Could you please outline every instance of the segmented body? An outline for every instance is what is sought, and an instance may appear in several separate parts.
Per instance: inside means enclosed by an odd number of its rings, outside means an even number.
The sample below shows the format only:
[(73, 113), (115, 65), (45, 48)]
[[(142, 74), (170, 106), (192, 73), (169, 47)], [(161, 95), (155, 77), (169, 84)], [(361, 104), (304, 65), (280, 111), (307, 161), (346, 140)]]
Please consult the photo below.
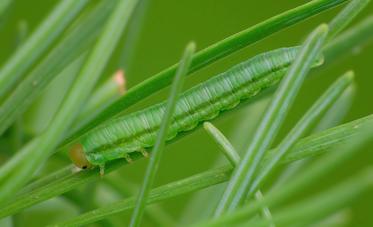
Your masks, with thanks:
[[(167, 140), (171, 140), (180, 132), (191, 130), (197, 126), (200, 122), (215, 118), (222, 111), (227, 110), (235, 107), (240, 101), (254, 96), (262, 90), (271, 86), (280, 80), (295, 57), (298, 49), (296, 46), (291, 48), (283, 48), (261, 54), (235, 66), (227, 71), (216, 76), (184, 92), (178, 100), (170, 128), (167, 136)], [(106, 161), (125, 157), (129, 152), (141, 151), (154, 145), (157, 132), (160, 126), (165, 108), (165, 101), (131, 114), (117, 118), (107, 122), (88, 133), (81, 141), (88, 161), (94, 165), (104, 165)], [(318, 59), (318, 63), (321, 63), (321, 59)]]

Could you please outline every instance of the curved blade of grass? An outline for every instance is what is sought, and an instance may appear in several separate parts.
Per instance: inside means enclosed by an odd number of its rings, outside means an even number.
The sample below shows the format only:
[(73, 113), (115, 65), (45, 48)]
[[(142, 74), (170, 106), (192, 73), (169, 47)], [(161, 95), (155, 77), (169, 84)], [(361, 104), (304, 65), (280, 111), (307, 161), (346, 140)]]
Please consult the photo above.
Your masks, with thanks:
[(244, 202), (254, 176), (259, 164), (264, 156), (266, 151), (272, 142), (284, 120), (287, 113), (296, 96), (305, 77), (309, 71), (314, 60), (321, 52), (322, 47), (328, 31), (328, 26), (324, 24), (316, 28), (309, 36), (298, 53), (296, 59), (292, 64), (273, 97), (261, 122), (251, 144), (239, 165), (235, 170), (233, 174), (218, 206), (215, 211), (215, 217), (220, 216), (223, 212), (232, 211), (237, 207)]
[(349, 71), (340, 78), (330, 86), (328, 90), (321, 96), (298, 122), (282, 141), (278, 147), (277, 152), (272, 158), (269, 162), (265, 163), (256, 176), (255, 179), (250, 187), (249, 193), (249, 197), (253, 195), (261, 186), (261, 185), (270, 174), (279, 161), (304, 134), (319, 118), (324, 112), (332, 106), (348, 87), (353, 81), (353, 72)]
[[(206, 121), (203, 125), (204, 128), (219, 146), (221, 151), (222, 151), (233, 167), (235, 167), (239, 164), (240, 160), (241, 160), (239, 155), (233, 146), (219, 129), (218, 129), (212, 124)], [(272, 216), (270, 211), (268, 207), (264, 206), (262, 208), (262, 216), (267, 219), (269, 219), (270, 225), (270, 227), (274, 227), (275, 225), (271, 222)], [(261, 191), (256, 191), (258, 192), (254, 195), (257, 200), (261, 200), (263, 197)]]
[(220, 130), (215, 127), (212, 123), (208, 122), (204, 122), (203, 125), (204, 128), (217, 144), (218, 145), (220, 149), (232, 165), (232, 166), (236, 166), (239, 162), (240, 161), (240, 157), (233, 146), (224, 135), (224, 134), (220, 132)]
[[(102, 34), (87, 60), (64, 101), (60, 110), (54, 118), (53, 123), (46, 129), (45, 133), (35, 139), (36, 143), (29, 152), (25, 153), (21, 151), (22, 156), (19, 159), (18, 166), (19, 168), (13, 171), (11, 179), (9, 178), (0, 186), (0, 201), (2, 202), (7, 199), (26, 183), (29, 176), (36, 170), (39, 165), (43, 163), (60, 140), (60, 136), (66, 131), (76, 115), (75, 111), (85, 100), (91, 91), (109, 59), (114, 49), (137, 2), (137, 0), (119, 1), (115, 10), (110, 17), (108, 22), (105, 26)], [(12, 159), (18, 159), (17, 155)]]
[(142, 217), (143, 216), (149, 193), (154, 182), (157, 171), (159, 167), (160, 162), (163, 152), (168, 131), (169, 126), (171, 123), (172, 118), (178, 97), (182, 88), (183, 83), (190, 66), (192, 57), (195, 51), (195, 43), (190, 43), (186, 48), (181, 60), (173, 82), (169, 98), (168, 99), (166, 108), (160, 127), (155, 144), (153, 148), (150, 156), (150, 160), (146, 171), (144, 179), (143, 184), (138, 195), (136, 205), (133, 213), (131, 219), (130, 226), (135, 227), (140, 226)]
[[(190, 74), (220, 59), (260, 40), (265, 38), (274, 33), (297, 23), (326, 10), (341, 4), (347, 0), (315, 0), (295, 8), (273, 17), (265, 21), (233, 35), (202, 50), (196, 53), (193, 58), (190, 70), (187, 72)], [(138, 102), (170, 84), (179, 64), (175, 64), (132, 88), (120, 99), (111, 105), (91, 121), (78, 130), (70, 133), (67, 139), (62, 142), (63, 146), (73, 141), (99, 124), (116, 115)]]
[(328, 23), (329, 27), (328, 40), (334, 39), (338, 33), (339, 33), (349, 24), (350, 24), (353, 19), (367, 6), (370, 1), (371, 0), (353, 0), (335, 17), (334, 17), (332, 21)]
[(341, 34), (337, 37), (325, 47), (323, 53), (324, 53), (325, 61), (328, 62), (332, 61), (338, 57), (345, 56), (347, 51), (354, 49), (356, 47), (360, 47), (369, 42), (373, 41), (373, 16), (369, 16), (359, 23)]
[(20, 192), (20, 194), (27, 193), (44, 186), (57, 180), (60, 180), (70, 175), (75, 172), (74, 171), (75, 166), (72, 164), (65, 167), (55, 171), (53, 174), (48, 175), (29, 184), (24, 187)]
[[(149, 202), (157, 202), (167, 198), (166, 194), (172, 197), (177, 195), (187, 188), (187, 190), (181, 193), (184, 193), (200, 189), (207, 186), (205, 183), (210, 180), (212, 185), (229, 179), (230, 168), (225, 167), (207, 171), (205, 172), (186, 179), (165, 185), (153, 190)], [(110, 205), (86, 213), (60, 224), (60, 226), (77, 226), (94, 222), (103, 218), (109, 215), (115, 214), (115, 213), (130, 209), (134, 206), (134, 202), (133, 197), (125, 200), (116, 202)], [(353, 144), (349, 143), (348, 149), (345, 147), (345, 151), (349, 151), (361, 142), (366, 140), (368, 135), (365, 130), (361, 130), (352, 138)], [(329, 154), (325, 162), (323, 158), (323, 167), (329, 168), (328, 163), (331, 159), (335, 160), (335, 156), (341, 156), (338, 161), (333, 164), (341, 164), (341, 161), (346, 160), (351, 156), (346, 156), (346, 152), (342, 152), (343, 156), (338, 153)], [(251, 214), (259, 211), (261, 207), (267, 204), (269, 200), (268, 198), (262, 198), (264, 199), (253, 204), (256, 210), (250, 210)], [(214, 224), (218, 223), (222, 226), (229, 226), (225, 219), (222, 220), (225, 222), (219, 223), (220, 218), (217, 222), (213, 222)], [(367, 124), (373, 125), (373, 115), (371, 121), (362, 123), (360, 126), (369, 125)], [(282, 197), (283, 193), (280, 195), (271, 196), (277, 199)], [(240, 214), (239, 218), (248, 218), (244, 214)], [(322, 176), (322, 171), (318, 171), (318, 176)], [(330, 138), (324, 138), (324, 141), (330, 141)], [(351, 128), (358, 129), (357, 124)], [(365, 132), (365, 137), (363, 138), (359, 135), (364, 135)], [(295, 186), (299, 186), (298, 182), (296, 182)], [(317, 167), (313, 166), (310, 170)], [(311, 174), (314, 172), (310, 171), (308, 172)], [(163, 191), (165, 193), (160, 193), (159, 191)], [(345, 133), (344, 132), (337, 130), (341, 133)], [(288, 196), (292, 195), (290, 192)]]
[(354, 81), (343, 93), (333, 105), (324, 115), (320, 121), (317, 125), (313, 130), (313, 132), (319, 132), (329, 128), (333, 127), (342, 123), (347, 114), (351, 109), (352, 104), (355, 97), (356, 91), (356, 87), (354, 83)]
[[(263, 165), (250, 188), (248, 197), (252, 197), (256, 191), (260, 188), (261, 184), (270, 173), (280, 160), (291, 148), (296, 142), (319, 117), (324, 112), (341, 96), (343, 92), (353, 81), (353, 72), (348, 72), (338, 80), (324, 93), (308, 111), (291, 131), (282, 141), (278, 147), (277, 151), (269, 161)], [(234, 166), (238, 164), (239, 156), (227, 139), (211, 124), (206, 122), (204, 127), (213, 137), (220, 146), (223, 147), (224, 152), (233, 165)]]
[[(358, 174), (326, 191), (298, 203), (289, 207), (284, 208), (279, 212), (275, 214), (273, 218), (276, 224), (280, 226), (291, 226), (295, 225), (308, 226), (314, 222), (323, 218), (324, 218), (342, 208), (346, 207), (347, 204), (352, 202), (357, 197), (367, 190), (371, 190), (373, 183), (373, 169), (369, 168), (360, 172)], [(249, 225), (256, 226), (267, 226), (270, 224), (267, 220), (251, 221)]]
[(330, 153), (321, 159), (316, 161), (301, 173), (292, 179), (292, 181), (275, 191), (270, 192), (262, 201), (258, 201), (240, 208), (233, 212), (225, 214), (218, 218), (207, 223), (201, 223), (196, 226), (229, 226), (242, 221), (245, 221), (259, 210), (261, 206), (266, 205), (272, 208), (278, 205), (282, 202), (294, 196), (298, 193), (302, 191), (307, 187), (324, 176), (332, 170), (334, 170), (353, 156), (358, 154), (361, 150), (362, 145), (369, 141), (373, 138), (373, 126), (372, 122), (366, 122), (366, 124), (360, 125), (360, 129), (358, 133), (353, 136), (349, 143), (343, 144), (339, 144), (334, 151)]
[[(34, 144), (28, 143), (25, 148), (20, 150), (20, 153), (17, 153), (13, 158), (8, 161), (2, 166), (1, 165), (0, 180), (0, 184), (2, 184), (6, 176), (9, 176), (10, 173), (16, 171), (14, 170), (18, 169), (19, 162), (23, 156), (29, 152), (33, 149), (37, 149), (32, 147), (33, 146), (37, 146)], [(82, 64), (84, 61), (86, 56), (84, 54), (78, 58), (65, 68), (61, 73), (61, 74), (65, 74), (65, 75), (59, 75), (63, 77), (68, 74), (78, 74)], [(57, 111), (58, 107), (62, 103), (63, 99), (63, 97), (61, 97), (54, 109), (48, 111), (51, 111), (54, 116)], [(47, 121), (46, 124), (50, 123), (53, 119), (53, 115), (51, 118), (44, 118), (45, 121)], [(41, 130), (45, 130), (46, 126), (45, 124)], [(36, 141), (32, 142), (36, 144)], [(72, 81), (70, 81), (71, 85)]]
[(75, 0), (62, 0), (37, 29), (29, 38), (15, 53), (5, 64), (0, 71), (0, 102), (15, 84), (17, 82), (21, 79), (23, 75), (30, 67), (47, 49), (56, 38), (62, 33), (69, 23), (73, 20), (83, 7), (87, 4), (88, 0), (77, 1)]
[(86, 50), (96, 41), (104, 23), (117, 2), (117, 0), (107, 2), (103, 2), (96, 6), (94, 10), (80, 20), (57, 45), (51, 51), (28, 75), (3, 102), (0, 109), (0, 134), (2, 134), (29, 106), (40, 94), (49, 83), (64, 69), (70, 64), (81, 56), (83, 55), (87, 55)]
[[(330, 148), (335, 143), (344, 141), (349, 136), (354, 133), (354, 127), (359, 127), (360, 123), (360, 120), (358, 120), (342, 126), (342, 127), (347, 126), (342, 130), (346, 130), (346, 135), (341, 132), (327, 136), (328, 130), (325, 135), (321, 134), (319, 139), (313, 136), (308, 137), (297, 144), (295, 150), (300, 149), (299, 152), (294, 153), (290, 152), (281, 163), (302, 159), (303, 157), (316, 155), (327, 151), (326, 149)], [(345, 38), (345, 34), (349, 33), (348, 37), (353, 37), (345, 39), (351, 44), (347, 46), (341, 45), (333, 45), (329, 48), (326, 49), (326, 53), (332, 53), (334, 48), (336, 48), (343, 52), (351, 48), (360, 42), (366, 41), (364, 38), (372, 34), (370, 31), (372, 27), (372, 17), (370, 17), (362, 23), (350, 29), (342, 34), (337, 40), (341, 37)], [(23, 199), (19, 204), (14, 206), (16, 210), (24, 208), (57, 195), (61, 194), (74, 188), (80, 185), (85, 184), (87, 175), (80, 177), (74, 179), (72, 184), (72, 174), (65, 180), (71, 183), (71, 187), (65, 188), (56, 186), (54, 193), (49, 194), (42, 190), (37, 195), (38, 199), (26, 202)], [(109, 169), (116, 169), (123, 165), (123, 162), (110, 165), (110, 168), (106, 168), (106, 172)], [(363, 121), (369, 121), (370, 117), (360, 119)], [(57, 185), (63, 182), (54, 181), (53, 183)], [(266, 156), (270, 157), (272, 152)], [(342, 56), (339, 53), (336, 57)], [(97, 177), (92, 177), (95, 179), (100, 179)], [(329, 60), (334, 60), (337, 58), (333, 58)], [(70, 186), (68, 183), (64, 186)], [(305, 145), (306, 149), (302, 149)], [(87, 174), (91, 177), (93, 176)], [(358, 37), (360, 38), (353, 38)]]
[[(0, 208), (0, 217), (4, 217), (16, 213), (25, 208), (41, 202), (53, 197), (60, 195), (89, 182), (96, 181), (101, 179), (97, 170), (75, 172), (69, 171), (67, 166), (64, 178), (60, 178), (61, 174), (57, 171), (50, 175), (32, 183), (28, 186), (31, 190), (18, 195), (15, 199), (6, 205)], [(361, 131), (362, 125), (373, 124), (373, 114), (369, 116), (347, 123), (301, 139), (281, 161), (281, 164), (283, 164), (309, 157), (329, 152), (331, 148), (338, 144), (349, 144), (352, 136)], [(134, 206), (135, 202), (134, 197), (129, 201), (118, 202), (117, 209), (110, 206), (103, 208), (104, 212), (109, 211), (101, 217), (135, 207)], [(123, 164), (123, 160), (118, 160), (109, 164), (105, 168), (105, 172), (107, 173), (117, 169)], [(215, 172), (219, 169), (213, 169), (200, 174), (205, 175), (211, 175), (219, 177), (223, 174), (219, 171)], [(270, 160), (278, 150), (275, 149), (268, 152), (264, 160)], [(199, 182), (205, 182), (201, 179), (206, 179), (202, 176), (199, 181), (192, 181), (191, 185), (199, 186)], [(131, 158), (135, 160), (144, 157), (136, 152)], [(130, 207), (126, 208), (127, 205), (122, 209), (119, 204), (125, 204), (130, 203)], [(224, 171), (231, 171), (232, 166), (226, 166)], [(177, 190), (179, 184), (175, 182), (173, 190)], [(89, 216), (95, 216), (90, 218), (96, 218), (97, 213), (93, 212)], [(167, 190), (161, 192), (171, 192), (171, 188), (166, 187)], [(213, 183), (206, 185), (209, 186), (215, 184)], [(226, 176), (225, 181), (230, 177)], [(208, 181), (208, 176), (205, 181)]]
[[(179, 195), (194, 191), (212, 185), (225, 181), (229, 178), (230, 172), (230, 167), (223, 167), (205, 173), (195, 175), (191, 177), (164, 185), (157, 188), (153, 189), (149, 195), (149, 199), (147, 200), (147, 204), (154, 203), (160, 201)], [(102, 219), (110, 215), (123, 211), (128, 210), (134, 207), (136, 202), (135, 197), (130, 197), (130, 198), (120, 201), (114, 203), (109, 206), (103, 207), (80, 215), (73, 219), (54, 225), (52, 226), (79, 226), (88, 224)]]
[[(354, 97), (355, 93), (355, 88), (353, 84), (347, 88), (336, 102), (329, 108), (316, 126), (312, 131), (315, 133), (334, 127), (342, 123), (343, 118), (344, 118), (351, 107), (352, 101)], [(284, 184), (292, 179), (296, 174), (300, 172), (300, 169), (304, 167), (308, 163), (309, 159), (304, 159), (290, 164), (281, 174), (275, 181), (272, 185), (270, 190), (276, 190), (276, 188), (280, 187)]]

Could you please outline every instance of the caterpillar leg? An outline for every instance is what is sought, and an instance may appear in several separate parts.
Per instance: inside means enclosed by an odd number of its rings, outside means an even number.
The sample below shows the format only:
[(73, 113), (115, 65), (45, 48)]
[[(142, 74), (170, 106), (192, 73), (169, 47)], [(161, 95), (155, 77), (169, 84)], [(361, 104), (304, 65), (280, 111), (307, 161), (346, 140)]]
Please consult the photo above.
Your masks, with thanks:
[(100, 176), (103, 177), (105, 172), (105, 166), (104, 165), (100, 165), (99, 168)]
[(144, 149), (141, 149), (140, 151), (145, 158), (148, 158), (149, 157), (149, 153)]

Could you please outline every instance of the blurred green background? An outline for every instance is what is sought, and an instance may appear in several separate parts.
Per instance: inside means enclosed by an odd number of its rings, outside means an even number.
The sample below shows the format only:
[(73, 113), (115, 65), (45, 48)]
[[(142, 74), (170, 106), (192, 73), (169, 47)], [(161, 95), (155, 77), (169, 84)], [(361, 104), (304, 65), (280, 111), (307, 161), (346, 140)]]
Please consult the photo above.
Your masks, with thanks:
[[(134, 20), (133, 26), (125, 35), (122, 42), (107, 68), (104, 77), (108, 77), (117, 69), (118, 65), (125, 65), (126, 77), (129, 88), (178, 61), (186, 44), (191, 40), (196, 41), (198, 50), (270, 17), (309, 1), (285, 1), (265, 0), (257, 1), (235, 0), (191, 0), (185, 1), (157, 0), (148, 2), (145, 8), (143, 20)], [(307, 80), (280, 134), (281, 139), (320, 94), (339, 76), (346, 71), (352, 69), (356, 72), (356, 94), (351, 108), (342, 122), (347, 122), (373, 113), (372, 95), (373, 75), (372, 71), (373, 45), (368, 45), (363, 48), (355, 49), (333, 64), (313, 72), (314, 76)], [(222, 163), (226, 163), (216, 146), (203, 130), (199, 129), (194, 133), (168, 146), (161, 164), (156, 183), (158, 185), (181, 179), (211, 168)], [(329, 21), (342, 7), (338, 7), (269, 37), (213, 64), (189, 77), (185, 87), (189, 87), (238, 63), (261, 52), (281, 47), (298, 45), (309, 32), (318, 24)], [(16, 48), (17, 33), (20, 23), (26, 23), (31, 33), (58, 1), (54, 0), (15, 0), (6, 14), (5, 23), (0, 24), (0, 64), (3, 64)], [(251, 139), (251, 136), (268, 100), (268, 96), (251, 105), (247, 105), (214, 121), (217, 127), (222, 130), (242, 153)], [(202, 219), (209, 211), (208, 206), (215, 206), (214, 197), (218, 197), (221, 186), (216, 186), (203, 191), (174, 198), (159, 204), (167, 213), (171, 221), (186, 224)], [(3, 222), (13, 222), (14, 226), (39, 226), (76, 215), (81, 210), (61, 196), (28, 209), (13, 218)], [(351, 226), (373, 226), (372, 206), (373, 196), (368, 194), (352, 204), (352, 209), (348, 211)], [(328, 182), (319, 182), (312, 190), (321, 188), (347, 176), (363, 166), (373, 162), (373, 153), (366, 151), (363, 157), (357, 157), (329, 178)], [(120, 169), (120, 177), (123, 181), (137, 184), (141, 182), (147, 162), (146, 158)], [(100, 205), (122, 198), (98, 182), (97, 192), (92, 194), (91, 201), (83, 201), (87, 203), (94, 201)], [(55, 158), (50, 160), (40, 174), (46, 174), (69, 163), (68, 159)], [(129, 110), (142, 108), (165, 98), (168, 91), (166, 89)], [(130, 212), (113, 216), (111, 222), (118, 225), (128, 223)], [(371, 3), (359, 16), (354, 23), (373, 13), (373, 6)], [(154, 226), (149, 218), (145, 219), (144, 226)], [(138, 9), (136, 17), (141, 17), (142, 12)], [(91, 185), (79, 190), (89, 190)]]

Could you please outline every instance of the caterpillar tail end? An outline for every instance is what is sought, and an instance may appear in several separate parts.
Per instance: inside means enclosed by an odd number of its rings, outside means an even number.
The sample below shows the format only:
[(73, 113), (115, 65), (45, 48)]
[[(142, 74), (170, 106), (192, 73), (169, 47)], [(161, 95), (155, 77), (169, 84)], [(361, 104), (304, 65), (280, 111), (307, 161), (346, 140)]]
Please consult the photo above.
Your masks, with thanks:
[(93, 167), (93, 166), (88, 160), (85, 154), (83, 146), (79, 143), (77, 143), (72, 146), (69, 151), (69, 156), (72, 161), (78, 168), (83, 169), (88, 169)]

